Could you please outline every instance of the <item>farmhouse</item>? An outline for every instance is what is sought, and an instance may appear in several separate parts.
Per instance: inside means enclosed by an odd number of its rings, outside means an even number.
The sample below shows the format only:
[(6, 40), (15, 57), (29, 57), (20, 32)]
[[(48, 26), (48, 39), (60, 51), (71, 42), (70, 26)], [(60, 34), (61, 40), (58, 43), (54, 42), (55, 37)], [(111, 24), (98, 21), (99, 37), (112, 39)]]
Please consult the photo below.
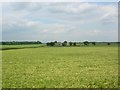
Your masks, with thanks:
[(56, 44), (55, 42), (55, 46), (62, 46), (62, 43), (61, 42), (57, 42)]

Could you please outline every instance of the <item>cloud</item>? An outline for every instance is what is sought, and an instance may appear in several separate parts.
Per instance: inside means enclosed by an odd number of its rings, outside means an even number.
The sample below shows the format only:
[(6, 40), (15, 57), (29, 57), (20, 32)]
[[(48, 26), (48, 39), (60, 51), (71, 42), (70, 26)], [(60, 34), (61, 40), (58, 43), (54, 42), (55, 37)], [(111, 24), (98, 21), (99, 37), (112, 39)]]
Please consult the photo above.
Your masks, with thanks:
[(118, 20), (117, 11), (117, 3), (68, 3), (42, 3), (44, 2), (38, 3), (32, 3), (28, 2), (30, 3), (4, 3), (3, 6), (3, 40), (40, 40), (44, 41), (57, 40), (63, 41), (61, 40), (78, 40), (76, 41), (87, 39), (91, 40), (106, 41), (117, 41), (116, 37), (117, 35), (117, 18)]
[[(113, 22), (114, 23), (117, 18), (117, 7), (111, 6), (112, 5), (106, 6), (100, 6), (95, 3), (76, 3), (72, 4), (74, 3), (70, 3), (65, 5), (63, 3), (61, 6), (61, 4), (54, 6), (52, 6), (54, 7), (50, 9), (46, 9), (49, 10), (53, 15), (53, 13), (58, 15), (59, 14), (62, 16), (59, 18), (67, 21), (72, 21), (70, 20), (77, 22), (78, 24), (78, 20), (80, 24), (80, 22), (84, 22), (84, 23), (93, 21), (94, 23), (97, 19), (97, 21), (106, 22), (106, 19), (109, 24), (109, 22), (111, 23)], [(49, 6), (48, 8), (50, 8)], [(113, 20), (110, 20), (111, 19)]]
[(0, 41), (2, 41), (2, 6), (0, 2)]

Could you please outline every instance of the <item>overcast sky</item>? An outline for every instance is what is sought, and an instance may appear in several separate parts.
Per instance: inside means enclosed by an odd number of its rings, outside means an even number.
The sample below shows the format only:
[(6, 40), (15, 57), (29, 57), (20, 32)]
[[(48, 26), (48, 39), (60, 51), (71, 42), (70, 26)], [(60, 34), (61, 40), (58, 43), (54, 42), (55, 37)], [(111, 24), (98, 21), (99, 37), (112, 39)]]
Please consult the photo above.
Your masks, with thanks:
[(69, 3), (50, 3), (46, 2), (46, 3), (41, 2), (37, 3), (33, 2), (29, 3), (25, 2), (17, 3), (13, 2), (15, 3), (4, 3), (2, 7), (2, 21), (3, 31), (2, 29), (3, 40), (8, 40), (6, 41), (13, 40), (39, 40), (43, 42), (52, 41), (56, 41), (54, 40), (61, 41), (65, 41), (63, 40), (72, 41), (86, 41), (84, 40), (93, 41), (117, 41), (118, 39), (118, 3), (111, 3), (107, 2), (101, 3), (103, 2), (89, 3), (85, 2), (73, 3), (67, 2)]

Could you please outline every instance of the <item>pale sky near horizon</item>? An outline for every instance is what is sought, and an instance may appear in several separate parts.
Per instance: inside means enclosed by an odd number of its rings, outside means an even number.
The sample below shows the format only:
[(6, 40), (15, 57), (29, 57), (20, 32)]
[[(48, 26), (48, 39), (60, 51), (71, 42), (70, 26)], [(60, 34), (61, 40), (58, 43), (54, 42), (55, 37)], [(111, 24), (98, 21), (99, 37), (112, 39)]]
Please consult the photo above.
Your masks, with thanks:
[(118, 41), (118, 3), (116, 2), (111, 2), (113, 3), (107, 2), (103, 2), (89, 3), (85, 2), (73, 3), (69, 2), (57, 3), (52, 3), (48, 2), (44, 3), (44, 2), (39, 3), (33, 2), (23, 2), (19, 3), (16, 2), (12, 3), (3, 3), (2, 6), (2, 32), (3, 40), (9, 41), (14, 40), (39, 40), (43, 42), (53, 41), (57, 40), (58, 41), (65, 41), (63, 40), (72, 41), (86, 41), (84, 40), (93, 41)]

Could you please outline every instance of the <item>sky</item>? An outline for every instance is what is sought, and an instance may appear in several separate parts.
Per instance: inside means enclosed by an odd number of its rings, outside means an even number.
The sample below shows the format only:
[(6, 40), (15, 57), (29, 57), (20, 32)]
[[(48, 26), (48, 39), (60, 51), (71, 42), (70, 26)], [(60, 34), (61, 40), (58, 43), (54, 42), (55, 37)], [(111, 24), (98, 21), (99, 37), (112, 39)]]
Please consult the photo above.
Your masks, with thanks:
[(118, 3), (116, 2), (88, 2), (38, 2), (5, 2), (7, 3), (2, 3), (2, 17), (0, 20), (2, 20), (2, 40), (5, 41), (20, 41), (18, 40), (26, 41), (28, 40), (33, 41), (37, 41), (38, 40), (43, 42), (56, 41), (66, 41), (64, 40), (71, 41), (86, 41), (84, 40), (93, 41), (118, 41)]
[(0, 0), (0, 2), (27, 2), (25, 1), (30, 2), (36, 2), (34, 1), (41, 2), (119, 2), (119, 0)]

